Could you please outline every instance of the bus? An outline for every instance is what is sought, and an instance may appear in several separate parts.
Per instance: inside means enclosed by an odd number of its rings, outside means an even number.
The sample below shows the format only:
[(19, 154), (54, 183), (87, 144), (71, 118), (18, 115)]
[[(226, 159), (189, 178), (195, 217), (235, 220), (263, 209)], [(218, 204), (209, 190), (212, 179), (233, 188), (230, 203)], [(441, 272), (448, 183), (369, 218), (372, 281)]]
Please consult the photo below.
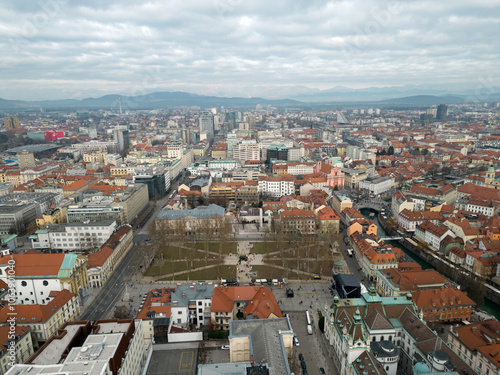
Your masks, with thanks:
[(311, 320), (310, 316), (309, 311), (306, 310), (306, 314), (307, 328), (307, 333), (311, 335), (312, 333), (312, 329)]

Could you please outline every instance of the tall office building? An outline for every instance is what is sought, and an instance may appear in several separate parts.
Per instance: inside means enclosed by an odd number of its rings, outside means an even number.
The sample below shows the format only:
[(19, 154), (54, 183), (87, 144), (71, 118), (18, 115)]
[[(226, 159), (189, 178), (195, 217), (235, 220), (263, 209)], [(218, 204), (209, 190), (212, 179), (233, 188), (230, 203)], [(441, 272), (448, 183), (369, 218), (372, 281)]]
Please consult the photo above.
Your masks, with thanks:
[(445, 119), (448, 115), (448, 106), (444, 104), (440, 104), (439, 106), (438, 104), (437, 110), (436, 119), (441, 120)]
[(225, 120), (227, 121), (229, 129), (229, 131), (234, 130), (236, 127), (237, 112), (229, 112), (225, 114), (227, 115), (226, 116)]
[(4, 122), (6, 130), (9, 130), (16, 129), (20, 128), (20, 123), (18, 118), (16, 117), (6, 117), (5, 119), (4, 117)]
[(199, 119), (200, 133), (204, 131), (208, 132), (207, 133), (207, 137), (210, 139), (213, 138), (214, 132), (214, 115), (211, 113), (206, 113), (201, 115)]
[(34, 167), (36, 166), (35, 161), (34, 154), (25, 150), (19, 153), (17, 153), (18, 164), (20, 168)]
[(120, 151), (127, 151), (130, 143), (129, 132), (128, 130), (114, 130), (114, 139), (117, 144), (118, 144)]

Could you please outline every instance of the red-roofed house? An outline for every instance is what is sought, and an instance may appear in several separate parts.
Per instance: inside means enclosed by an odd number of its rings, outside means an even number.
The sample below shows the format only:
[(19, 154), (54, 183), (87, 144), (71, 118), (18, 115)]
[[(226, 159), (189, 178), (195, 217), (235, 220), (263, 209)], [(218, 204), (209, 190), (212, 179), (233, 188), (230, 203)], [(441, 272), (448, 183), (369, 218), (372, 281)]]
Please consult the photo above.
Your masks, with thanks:
[(481, 375), (492, 375), (500, 373), (500, 322), (496, 320), (487, 320), (482, 322), (465, 325), (458, 325), (450, 329), (448, 335), (448, 341), (453, 351), (463, 357), (473, 369), (479, 369)]
[(322, 233), (339, 233), (339, 229), (340, 219), (336, 212), (331, 208), (327, 206), (321, 206), (315, 210), (315, 212), (318, 218), (320, 227), (319, 230)]
[(413, 301), (426, 322), (457, 322), (470, 320), (472, 310), (476, 305), (474, 301), (468, 297), (466, 293), (454, 287), (449, 286), (445, 288), (433, 289), (422, 289), (414, 292), (412, 296)]
[(238, 286), (234, 287), (216, 287), (213, 293), (211, 311), (211, 320), (216, 330), (229, 330), (229, 320), (240, 319), (248, 317), (254, 319), (282, 318), (283, 316), (272, 291), (264, 287), (252, 286)]
[(77, 295), (66, 290), (52, 292), (46, 296), (51, 300), (45, 305), (24, 305), (20, 304), (16, 305), (6, 305), (0, 312), (0, 325), (8, 325), (13, 313), (16, 317), (16, 323), (30, 328), (34, 345), (38, 347), (51, 337), (61, 325), (66, 322), (74, 320), (78, 316), (80, 307), (79, 306)]
[(280, 215), (283, 233), (311, 234), (316, 233), (316, 218), (314, 214), (311, 210), (303, 210), (296, 208), (282, 211)]

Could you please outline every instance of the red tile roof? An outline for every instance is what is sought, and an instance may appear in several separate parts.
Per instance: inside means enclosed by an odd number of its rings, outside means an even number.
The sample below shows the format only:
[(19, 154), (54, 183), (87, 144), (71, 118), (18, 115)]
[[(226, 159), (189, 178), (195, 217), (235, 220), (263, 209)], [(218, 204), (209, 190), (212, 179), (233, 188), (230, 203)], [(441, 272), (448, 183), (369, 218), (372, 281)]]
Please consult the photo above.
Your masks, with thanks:
[[(7, 322), (13, 312), (15, 313), (18, 324), (28, 323), (45, 322), (61, 308), (77, 295), (65, 289), (54, 294), (54, 297), (47, 305), (9, 305), (0, 310), (0, 322), (3, 323)], [(10, 309), (13, 306), (14, 310)]]
[(15, 260), (15, 266), (16, 276), (54, 276), (58, 274), (66, 254), (44, 254), (34, 251), (33, 251), (22, 254), (13, 254), (0, 258), (0, 264), (6, 265), (10, 259)]

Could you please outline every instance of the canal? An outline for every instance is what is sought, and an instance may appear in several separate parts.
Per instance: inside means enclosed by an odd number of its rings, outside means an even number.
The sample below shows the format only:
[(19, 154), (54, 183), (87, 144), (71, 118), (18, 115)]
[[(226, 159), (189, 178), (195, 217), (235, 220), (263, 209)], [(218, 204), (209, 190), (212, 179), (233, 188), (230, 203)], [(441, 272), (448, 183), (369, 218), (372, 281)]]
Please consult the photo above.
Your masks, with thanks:
[[(411, 252), (404, 246), (403, 246), (397, 241), (385, 241), (385, 242), (401, 249), (411, 258), (423, 268), (421, 269), (435, 269), (432, 265), (427, 262)], [(376, 211), (369, 209), (363, 209), (359, 211), (368, 219), (374, 221), (378, 228), (377, 235), (380, 238), (384, 238), (388, 236), (380, 224), (377, 217), (378, 213)], [(486, 298), (484, 304), (479, 306), (478, 308), (496, 317), (496, 319), (500, 320), (500, 305), (497, 304)], [(375, 216), (370, 216), (371, 212), (375, 213)]]

